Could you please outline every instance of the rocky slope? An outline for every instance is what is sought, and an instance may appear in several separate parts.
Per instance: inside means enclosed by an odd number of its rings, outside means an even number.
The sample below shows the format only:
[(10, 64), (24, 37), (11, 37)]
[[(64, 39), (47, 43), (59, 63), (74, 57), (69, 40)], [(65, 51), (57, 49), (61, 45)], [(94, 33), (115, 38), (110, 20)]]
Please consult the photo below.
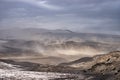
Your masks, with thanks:
[(112, 52), (110, 53), (105, 55), (97, 56), (94, 58), (95, 60), (94, 66), (93, 64), (92, 67), (87, 70), (88, 74), (90, 72), (91, 73), (95, 73), (103, 75), (101, 76), (106, 76), (106, 79), (104, 80), (120, 80), (120, 51), (114, 51), (116, 52)]
[(95, 77), (92, 77), (88, 80), (120, 80), (120, 51), (114, 51), (107, 54), (99, 55), (89, 58), (87, 56), (86, 58), (82, 58), (78, 60), (68, 63), (60, 64), (61, 65), (68, 66), (80, 69), (80, 70), (84, 70), (82, 71), (87, 75), (91, 75)]

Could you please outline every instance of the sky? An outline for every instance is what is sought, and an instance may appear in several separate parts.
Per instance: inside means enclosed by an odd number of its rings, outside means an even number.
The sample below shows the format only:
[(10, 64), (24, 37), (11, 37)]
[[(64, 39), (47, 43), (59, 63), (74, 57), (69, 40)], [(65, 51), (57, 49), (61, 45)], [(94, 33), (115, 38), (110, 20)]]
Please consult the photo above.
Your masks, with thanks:
[(67, 29), (78, 32), (85, 32), (100, 33), (115, 34), (119, 34), (120, 36), (120, 0), (0, 0), (0, 29), (7, 28), (36, 28), (55, 29)]

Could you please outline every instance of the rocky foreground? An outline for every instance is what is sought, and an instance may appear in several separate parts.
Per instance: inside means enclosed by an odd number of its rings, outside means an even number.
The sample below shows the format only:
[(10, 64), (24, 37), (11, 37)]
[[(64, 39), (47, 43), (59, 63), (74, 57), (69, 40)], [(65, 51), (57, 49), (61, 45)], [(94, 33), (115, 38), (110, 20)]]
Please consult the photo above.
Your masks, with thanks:
[(91, 74), (92, 78), (88, 80), (120, 80), (120, 51), (114, 51), (112, 52), (111, 52), (107, 54), (99, 55), (92, 57), (88, 57), (82, 58), (78, 60), (68, 63), (64, 63), (60, 65), (62, 65), (71, 67), (78, 68), (78, 69), (83, 71), (85, 75), (90, 76)]
[(72, 62), (68, 63), (61, 64), (57, 66), (49, 65), (44, 65), (32, 63), (24, 62), (17, 62), (10, 60), (0, 60), (0, 80), (120, 80), (120, 51), (116, 51), (106, 54), (95, 56), (90, 58), (86, 57)]
[(112, 52), (108, 54), (98, 56), (94, 57), (94, 65), (90, 66), (92, 67), (87, 70), (86, 71), (86, 72), (94, 74), (97, 74), (101, 75), (101, 76), (103, 80), (120, 80), (120, 51), (116, 51)]

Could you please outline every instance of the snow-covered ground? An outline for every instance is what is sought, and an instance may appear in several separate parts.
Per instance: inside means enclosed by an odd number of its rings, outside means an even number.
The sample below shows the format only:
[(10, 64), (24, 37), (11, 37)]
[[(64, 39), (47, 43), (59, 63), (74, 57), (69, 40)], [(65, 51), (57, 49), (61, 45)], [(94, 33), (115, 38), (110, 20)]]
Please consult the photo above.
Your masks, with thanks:
[(68, 75), (70, 74), (66, 74), (54, 73), (40, 72), (29, 71), (25, 71), (13, 70), (6, 70), (0, 69), (0, 78), (2, 78), (6, 80), (18, 80), (16, 79), (23, 80), (47, 80), (57, 78), (64, 78)]
[[(5, 63), (4, 62), (0, 62), (0, 80), (2, 79), (3, 80), (52, 80), (58, 78), (64, 78), (72, 76), (74, 76), (74, 74), (62, 73), (47, 72), (41, 72), (29, 71), (25, 71), (22, 69), (18, 67), (20, 66)], [(81, 80), (83, 78), (82, 74), (81, 76)]]

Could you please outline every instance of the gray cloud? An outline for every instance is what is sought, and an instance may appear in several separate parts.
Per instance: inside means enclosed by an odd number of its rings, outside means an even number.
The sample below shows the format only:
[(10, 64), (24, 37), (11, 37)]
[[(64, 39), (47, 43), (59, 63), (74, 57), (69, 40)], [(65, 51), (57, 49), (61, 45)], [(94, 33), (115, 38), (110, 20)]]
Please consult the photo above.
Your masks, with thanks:
[(0, 3), (0, 26), (3, 27), (37, 27), (51, 29), (58, 29), (60, 28), (65, 29), (69, 29), (80, 32), (93, 32), (104, 33), (117, 34), (115, 33), (120, 34), (120, 15), (119, 17), (120, 11), (120, 0), (1, 0)]

